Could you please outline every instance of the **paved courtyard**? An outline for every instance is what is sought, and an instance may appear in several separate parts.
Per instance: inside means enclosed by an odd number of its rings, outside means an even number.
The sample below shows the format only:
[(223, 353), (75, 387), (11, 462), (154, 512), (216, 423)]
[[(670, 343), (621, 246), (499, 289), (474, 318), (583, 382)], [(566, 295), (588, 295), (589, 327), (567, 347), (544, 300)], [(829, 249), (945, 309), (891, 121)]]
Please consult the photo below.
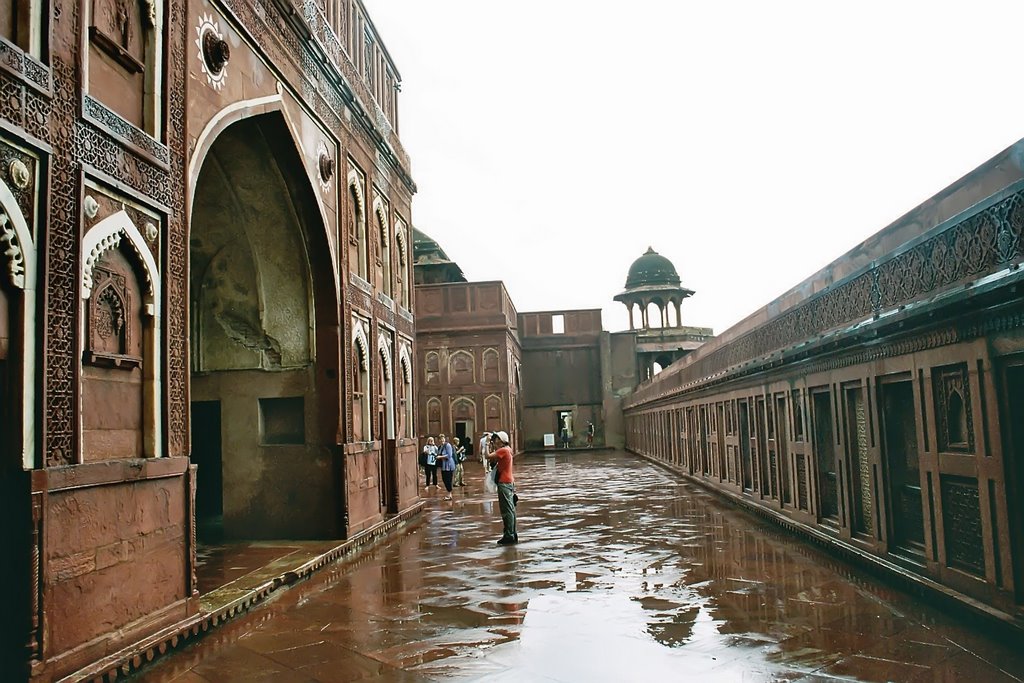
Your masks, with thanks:
[(393, 539), (282, 593), (252, 613), (140, 672), (133, 681), (188, 683), (239, 681), (332, 682), (366, 680), (405, 681), (836, 681), (1024, 681), (1024, 651), (990, 639), (963, 625), (964, 619), (943, 614), (764, 525), (656, 466), (624, 453), (595, 452), (559, 456), (528, 456), (517, 459), (520, 545), (496, 547), (501, 527), (495, 500), (484, 493), (479, 465), (467, 464), (469, 484), (447, 504), (433, 488), (424, 493), (430, 501), (421, 521), (402, 529)]

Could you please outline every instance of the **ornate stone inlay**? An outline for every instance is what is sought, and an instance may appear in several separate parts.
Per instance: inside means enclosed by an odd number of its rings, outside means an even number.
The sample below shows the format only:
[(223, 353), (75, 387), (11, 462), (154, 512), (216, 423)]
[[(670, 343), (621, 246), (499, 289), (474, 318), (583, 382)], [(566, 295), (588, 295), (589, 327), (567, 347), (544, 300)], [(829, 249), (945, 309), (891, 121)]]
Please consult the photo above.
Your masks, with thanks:
[(159, 231), (156, 225), (151, 222), (147, 222), (144, 227), (144, 234), (146, 239), (151, 242), (155, 242), (159, 235)]
[(226, 79), (226, 67), (230, 59), (230, 48), (212, 15), (205, 14), (201, 17), (199, 25), (196, 29), (197, 37), (195, 43), (199, 49), (199, 57), (202, 71), (207, 77), (208, 84), (218, 92), (223, 86)]
[(6, 259), (8, 276), (15, 287), (24, 288), (25, 280), (24, 256), (15, 231), (6, 213), (0, 210), (0, 246)]
[(170, 159), (170, 152), (167, 146), (156, 140), (144, 131), (129, 122), (98, 100), (88, 94), (83, 94), (83, 110), (85, 117), (91, 122), (98, 125), (106, 132), (133, 146), (162, 164), (168, 164)]

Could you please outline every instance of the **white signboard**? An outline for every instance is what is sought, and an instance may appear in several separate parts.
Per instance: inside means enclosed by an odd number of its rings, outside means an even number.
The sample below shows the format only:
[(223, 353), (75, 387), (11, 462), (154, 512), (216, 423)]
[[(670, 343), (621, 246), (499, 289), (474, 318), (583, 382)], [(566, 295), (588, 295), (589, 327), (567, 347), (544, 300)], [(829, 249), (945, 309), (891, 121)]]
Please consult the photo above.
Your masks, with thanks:
[(545, 447), (555, 447), (555, 433), (546, 433), (543, 438), (543, 442)]

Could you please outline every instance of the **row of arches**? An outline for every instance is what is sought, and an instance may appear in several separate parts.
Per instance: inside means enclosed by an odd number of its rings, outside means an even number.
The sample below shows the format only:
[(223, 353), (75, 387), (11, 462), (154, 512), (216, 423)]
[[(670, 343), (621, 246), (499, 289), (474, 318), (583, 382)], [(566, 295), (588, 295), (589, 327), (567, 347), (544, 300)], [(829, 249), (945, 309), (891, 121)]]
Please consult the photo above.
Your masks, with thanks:
[[(497, 394), (490, 394), (482, 398), (483, 422), (479, 423), (477, 414), (478, 408), (477, 402), (473, 397), (457, 396), (449, 399), (448, 412), (451, 424), (461, 423), (468, 423), (473, 426), (476, 433), (509, 428), (503, 417), (503, 397)], [(441, 397), (432, 397), (426, 401), (426, 413), (427, 435), (435, 435), (446, 431)]]
[(654, 300), (635, 301), (628, 304), (630, 323), (630, 329), (656, 329), (681, 327), (682, 323), (681, 309), (682, 299)]
[[(393, 300), (401, 307), (411, 309), (411, 282), (408, 243), (408, 227), (406, 221), (396, 214), (393, 223), (389, 218), (388, 202), (382, 195), (375, 196), (368, 212), (367, 206), (364, 174), (350, 161), (351, 168), (346, 179), (350, 209), (348, 213), (349, 233), (354, 249), (355, 274), (367, 283), (378, 286), (381, 293)], [(377, 231), (377, 246), (379, 253), (375, 254), (368, 230), (368, 219), (370, 215)]]
[(353, 441), (369, 442), (378, 439), (402, 439), (414, 437), (413, 407), (414, 403), (412, 390), (413, 374), (408, 345), (403, 341), (398, 356), (399, 362), (397, 379), (392, 364), (392, 343), (383, 332), (378, 337), (376, 356), (379, 367), (380, 404), (384, 407), (383, 419), (379, 421), (376, 434), (371, 413), (372, 399), (372, 356), (364, 327), (365, 323), (361, 321), (354, 324), (353, 338), (352, 379)]
[[(450, 385), (469, 385), (477, 383), (477, 360), (473, 353), (464, 349), (460, 349), (449, 353), (446, 366), (447, 372), (447, 378), (441, 378), (441, 354), (437, 351), (428, 351), (424, 357), (424, 381), (426, 385), (437, 385), (445, 382)], [(485, 384), (500, 382), (500, 354), (495, 348), (488, 348), (483, 351), (481, 358), (479, 381)]]

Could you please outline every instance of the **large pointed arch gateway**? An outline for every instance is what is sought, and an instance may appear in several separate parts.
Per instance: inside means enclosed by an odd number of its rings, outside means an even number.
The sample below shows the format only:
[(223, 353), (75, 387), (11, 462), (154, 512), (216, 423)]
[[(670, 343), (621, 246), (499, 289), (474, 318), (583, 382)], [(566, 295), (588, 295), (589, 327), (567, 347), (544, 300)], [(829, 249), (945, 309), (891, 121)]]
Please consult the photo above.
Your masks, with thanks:
[(198, 464), (196, 514), (201, 539), (326, 538), (343, 536), (339, 501), (345, 493), (335, 467), (338, 437), (339, 317), (330, 249), (314, 189), (282, 114), (274, 112), (241, 120), (225, 128), (209, 146), (194, 182), (190, 237), (192, 458)]

